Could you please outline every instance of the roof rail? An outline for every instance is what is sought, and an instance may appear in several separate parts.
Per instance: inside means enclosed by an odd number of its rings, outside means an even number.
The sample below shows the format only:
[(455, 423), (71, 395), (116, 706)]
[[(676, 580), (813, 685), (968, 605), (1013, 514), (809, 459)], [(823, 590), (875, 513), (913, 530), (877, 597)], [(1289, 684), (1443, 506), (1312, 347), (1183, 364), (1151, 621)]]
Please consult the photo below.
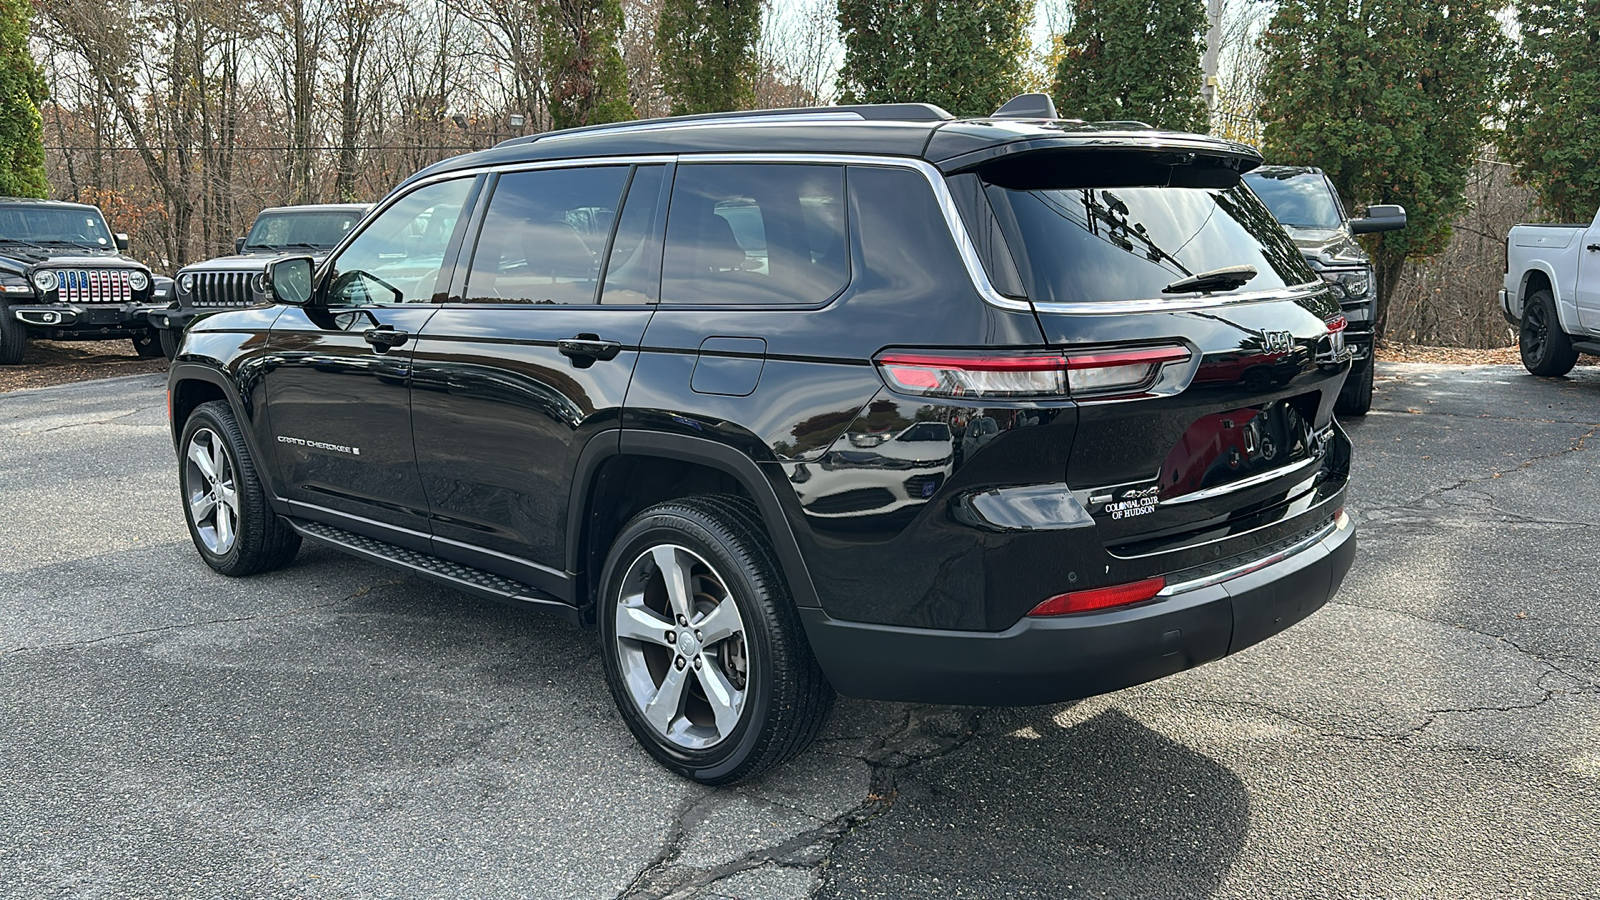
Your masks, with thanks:
[(874, 104), (723, 112), (639, 120), (580, 127), (508, 139), (496, 146), (517, 145), (605, 133), (621, 133), (658, 130), (687, 126), (855, 120), (860, 121), (888, 121), (933, 122), (952, 120), (955, 116), (937, 106), (923, 103), (902, 103), (898, 104)]
[(1154, 130), (1154, 126), (1148, 123), (1136, 120), (1103, 120), (1092, 123), (1097, 126), (1110, 127), (1119, 127), (1133, 129)]

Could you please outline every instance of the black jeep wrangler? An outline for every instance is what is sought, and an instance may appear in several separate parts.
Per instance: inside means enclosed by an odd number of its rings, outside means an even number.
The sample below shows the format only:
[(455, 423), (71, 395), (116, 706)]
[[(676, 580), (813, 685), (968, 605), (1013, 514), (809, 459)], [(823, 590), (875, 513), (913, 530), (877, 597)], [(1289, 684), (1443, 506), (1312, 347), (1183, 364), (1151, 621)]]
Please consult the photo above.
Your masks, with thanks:
[(1350, 366), (1338, 302), (1239, 175), (1261, 162), (1254, 149), (1210, 137), (1060, 120), (1041, 96), (970, 121), (918, 104), (696, 116), (541, 134), (442, 162), (405, 181), (325, 260), (279, 258), (265, 273), (275, 304), (203, 316), (189, 327), (169, 381), (185, 513), (201, 558), (228, 576), (286, 566), (304, 540), (594, 627), (620, 716), (663, 765), (706, 783), (732, 783), (797, 754), (817, 734), (836, 690), (859, 697), (958, 704), (1041, 704), (1115, 690), (1215, 660), (1276, 634), (1326, 603), (1356, 552), (1344, 501), (1351, 446), (1330, 413)]
[(189, 265), (175, 273), (176, 288), (168, 305), (150, 312), (148, 318), (159, 334), (162, 350), (169, 359), (174, 357), (184, 329), (195, 316), (206, 312), (269, 302), (262, 288), (262, 274), (267, 262), (286, 253), (308, 254), (319, 260), (349, 233), (371, 207), (368, 203), (306, 205), (268, 208), (258, 213), (247, 236), (235, 238), (235, 255), (216, 258)]
[(22, 198), (0, 198), (0, 364), (15, 364), (21, 361), (29, 336), (58, 340), (102, 340), (129, 337), (141, 356), (159, 356), (161, 346), (145, 315), (154, 304), (165, 304), (171, 281), (153, 276), (147, 267), (126, 255), (128, 235), (111, 233), (100, 210), (91, 205)]

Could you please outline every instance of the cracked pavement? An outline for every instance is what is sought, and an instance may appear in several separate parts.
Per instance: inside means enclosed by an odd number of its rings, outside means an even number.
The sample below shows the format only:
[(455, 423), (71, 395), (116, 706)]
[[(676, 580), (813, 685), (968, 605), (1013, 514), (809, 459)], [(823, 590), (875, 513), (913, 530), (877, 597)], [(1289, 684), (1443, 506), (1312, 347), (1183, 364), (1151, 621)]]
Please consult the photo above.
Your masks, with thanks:
[(655, 768), (618, 720), (603, 684), (592, 636), (555, 620), (486, 603), (311, 547), (286, 571), (236, 582), (208, 572), (183, 528), (160, 376), (113, 379), (0, 395), (0, 896), (33, 897), (933, 898), (1046, 897), (1595, 897), (1600, 889), (1600, 601), (1590, 529), (1600, 524), (1600, 371), (1541, 381), (1509, 367), (1381, 365), (1374, 413), (1347, 426), (1357, 447), (1351, 507), (1362, 550), (1335, 602), (1302, 624), (1237, 656), (1155, 683), (1062, 706), (985, 710), (841, 701), (821, 740), (796, 762), (744, 787), (712, 791)]

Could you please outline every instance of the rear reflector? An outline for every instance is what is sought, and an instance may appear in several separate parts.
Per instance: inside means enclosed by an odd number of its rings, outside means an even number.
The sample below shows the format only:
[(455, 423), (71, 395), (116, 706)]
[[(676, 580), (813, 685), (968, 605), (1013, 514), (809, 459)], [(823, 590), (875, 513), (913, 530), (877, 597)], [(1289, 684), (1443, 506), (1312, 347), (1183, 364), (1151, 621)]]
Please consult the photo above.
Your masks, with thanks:
[(1073, 396), (1101, 399), (1111, 396), (1134, 396), (1145, 392), (1157, 382), (1165, 365), (1189, 362), (1192, 353), (1184, 346), (1156, 347), (1074, 353), (984, 354), (889, 352), (875, 360), (887, 384), (897, 391), (918, 396), (976, 398), (1040, 398)]
[(1034, 617), (1063, 615), (1111, 608), (1143, 602), (1154, 598), (1166, 585), (1166, 578), (1158, 576), (1138, 582), (1074, 592), (1055, 596), (1045, 600), (1027, 614)]

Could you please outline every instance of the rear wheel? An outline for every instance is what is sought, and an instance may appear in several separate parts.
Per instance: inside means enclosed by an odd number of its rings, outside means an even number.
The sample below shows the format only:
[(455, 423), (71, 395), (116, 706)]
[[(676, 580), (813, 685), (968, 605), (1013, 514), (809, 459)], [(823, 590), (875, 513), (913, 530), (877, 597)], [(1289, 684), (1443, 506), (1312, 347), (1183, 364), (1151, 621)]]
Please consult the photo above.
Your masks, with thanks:
[(198, 405), (186, 423), (180, 443), (180, 479), (185, 515), (195, 546), (206, 563), (215, 570), (228, 576), (244, 576), (282, 567), (292, 560), (301, 544), (300, 536), (272, 511), (237, 422), (226, 401), (213, 401)]
[(669, 502), (643, 511), (622, 530), (609, 555), (601, 582), (598, 614), (606, 675), (618, 709), (636, 738), (665, 768), (706, 784), (725, 784), (745, 780), (800, 753), (817, 736), (834, 696), (812, 655), (769, 542), (752, 507), (739, 497), (714, 495)]
[(140, 358), (154, 358), (162, 355), (162, 345), (157, 329), (150, 328), (131, 338), (132, 345)]
[(1340, 415), (1355, 417), (1365, 416), (1370, 410), (1373, 396), (1375, 360), (1369, 356), (1360, 372), (1352, 374), (1340, 393), (1335, 404), (1335, 412)]
[(1525, 302), (1519, 333), (1519, 345), (1524, 366), (1531, 374), (1548, 377), (1565, 375), (1575, 366), (1579, 352), (1573, 348), (1569, 337), (1561, 328), (1552, 293), (1545, 288), (1532, 293)]
[(10, 307), (0, 305), (0, 365), (15, 365), (21, 362), (26, 349), (27, 339), (27, 327), (20, 321), (15, 318)]

